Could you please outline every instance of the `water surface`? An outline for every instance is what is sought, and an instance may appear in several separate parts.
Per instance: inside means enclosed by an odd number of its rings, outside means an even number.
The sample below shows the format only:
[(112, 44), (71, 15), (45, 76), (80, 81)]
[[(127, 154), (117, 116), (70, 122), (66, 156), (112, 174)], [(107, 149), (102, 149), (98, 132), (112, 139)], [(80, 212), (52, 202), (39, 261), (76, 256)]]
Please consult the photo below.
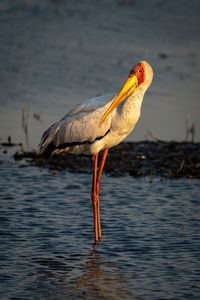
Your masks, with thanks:
[(103, 175), (101, 193), (100, 197), (102, 229), (103, 237), (101, 243), (97, 245), (93, 244), (92, 210), (90, 196), (91, 175), (85, 174), (76, 174), (65, 172), (52, 173), (48, 170), (42, 170), (28, 166), (21, 168), (10, 160), (1, 164), (0, 219), (1, 228), (0, 243), (1, 275), (0, 280), (1, 284), (0, 295), (2, 299), (200, 299), (200, 246), (199, 225), (200, 217), (199, 181), (186, 179), (162, 181), (155, 178), (151, 184), (148, 178), (142, 179), (135, 179), (131, 177), (122, 177), (114, 178)]

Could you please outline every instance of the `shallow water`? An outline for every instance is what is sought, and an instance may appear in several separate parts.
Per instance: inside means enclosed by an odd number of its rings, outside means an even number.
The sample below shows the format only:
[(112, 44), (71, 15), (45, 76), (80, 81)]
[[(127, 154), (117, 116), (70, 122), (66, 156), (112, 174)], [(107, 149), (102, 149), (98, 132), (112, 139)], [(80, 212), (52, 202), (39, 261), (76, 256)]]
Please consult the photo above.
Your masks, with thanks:
[(15, 163), (9, 160), (1, 164), (0, 218), (1, 228), (0, 256), (1, 262), (1, 284), (0, 295), (1, 299), (200, 299), (200, 245), (199, 226), (200, 216), (199, 181), (186, 179), (162, 181), (155, 178), (151, 184), (149, 178), (141, 179), (135, 179), (131, 177), (122, 177), (114, 178), (104, 175), (102, 179), (102, 188), (100, 197), (102, 229), (103, 238), (99, 245), (93, 245), (93, 227), (90, 194), (91, 175), (85, 174), (76, 174), (65, 172), (52, 173), (48, 170), (40, 169), (28, 166), (19, 168)]

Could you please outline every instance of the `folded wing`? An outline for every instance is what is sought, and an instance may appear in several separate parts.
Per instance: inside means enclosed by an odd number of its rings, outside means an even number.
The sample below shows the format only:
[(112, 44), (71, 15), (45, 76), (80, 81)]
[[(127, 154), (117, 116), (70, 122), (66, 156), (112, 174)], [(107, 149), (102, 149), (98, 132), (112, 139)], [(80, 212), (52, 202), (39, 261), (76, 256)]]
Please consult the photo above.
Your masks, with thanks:
[(44, 153), (48, 146), (53, 149), (60, 148), (67, 143), (68, 146), (73, 145), (76, 143), (82, 143), (87, 142), (91, 143), (97, 139), (104, 136), (110, 128), (111, 124), (111, 117), (106, 120), (101, 127), (98, 126), (102, 116), (109, 106), (114, 98), (116, 94), (111, 94), (103, 96), (97, 97), (88, 100), (77, 106), (63, 117), (60, 121), (53, 124), (46, 130), (42, 136), (40, 146), (39, 144), (40, 153)]

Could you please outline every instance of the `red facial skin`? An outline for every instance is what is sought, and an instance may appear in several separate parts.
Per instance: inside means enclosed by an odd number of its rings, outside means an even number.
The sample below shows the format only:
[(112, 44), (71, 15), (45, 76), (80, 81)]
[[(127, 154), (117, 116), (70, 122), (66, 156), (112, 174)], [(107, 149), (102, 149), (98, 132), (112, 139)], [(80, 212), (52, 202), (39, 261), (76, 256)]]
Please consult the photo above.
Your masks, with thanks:
[(131, 70), (130, 74), (135, 75), (137, 77), (138, 81), (138, 86), (142, 83), (144, 82), (145, 78), (145, 71), (144, 67), (142, 63), (137, 63), (139, 64), (135, 65), (133, 69)]

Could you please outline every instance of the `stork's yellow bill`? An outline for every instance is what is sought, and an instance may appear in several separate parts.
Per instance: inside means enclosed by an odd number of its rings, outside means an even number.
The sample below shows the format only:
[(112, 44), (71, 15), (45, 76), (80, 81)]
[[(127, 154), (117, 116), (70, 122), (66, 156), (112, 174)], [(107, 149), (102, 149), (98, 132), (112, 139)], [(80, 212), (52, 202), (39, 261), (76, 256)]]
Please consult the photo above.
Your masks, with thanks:
[(132, 93), (133, 93), (136, 88), (138, 85), (138, 80), (136, 75), (130, 74), (127, 80), (118, 94), (113, 101), (110, 106), (104, 114), (99, 124), (99, 128), (102, 124), (113, 110), (122, 102)]

